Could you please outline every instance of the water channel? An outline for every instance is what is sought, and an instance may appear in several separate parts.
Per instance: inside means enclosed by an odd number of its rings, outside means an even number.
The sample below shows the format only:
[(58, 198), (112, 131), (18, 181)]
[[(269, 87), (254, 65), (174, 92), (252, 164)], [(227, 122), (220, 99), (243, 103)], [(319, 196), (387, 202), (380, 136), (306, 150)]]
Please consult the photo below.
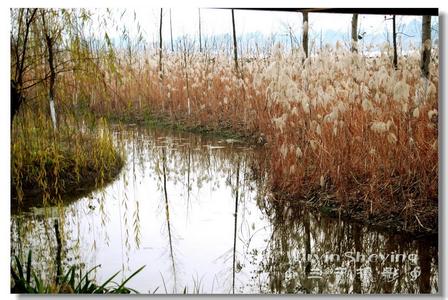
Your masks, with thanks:
[(301, 293), (438, 293), (438, 245), (435, 239), (414, 239), (405, 235), (385, 232), (362, 225), (328, 217), (299, 205), (292, 206), (274, 202), (267, 186), (268, 162), (265, 158), (263, 150), (228, 139), (207, 138), (199, 135), (132, 126), (114, 128), (113, 135), (118, 147), (123, 147), (126, 157), (126, 164), (117, 179), (106, 187), (61, 208), (37, 208), (11, 217), (11, 254), (26, 257), (28, 249), (33, 249), (34, 267), (44, 274), (53, 274), (55, 270), (56, 240), (53, 228), (54, 221), (58, 220), (63, 236), (62, 266), (75, 264), (86, 268), (101, 265), (92, 275), (100, 283), (116, 272), (122, 270), (117, 281), (145, 265), (144, 269), (126, 285), (143, 293)]

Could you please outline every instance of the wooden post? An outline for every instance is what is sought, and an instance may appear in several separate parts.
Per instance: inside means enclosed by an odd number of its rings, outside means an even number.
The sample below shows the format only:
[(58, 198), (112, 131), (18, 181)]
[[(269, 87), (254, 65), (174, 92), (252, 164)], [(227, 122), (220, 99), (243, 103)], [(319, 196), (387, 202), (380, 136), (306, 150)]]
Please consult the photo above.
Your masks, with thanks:
[(423, 77), (428, 78), (429, 78), (429, 68), (431, 52), (431, 16), (423, 16), (422, 19), (422, 44), (421, 67), (421, 72)]
[(353, 13), (352, 18), (351, 41), (351, 51), (354, 52), (358, 52), (358, 44), (357, 46), (358, 38), (358, 14), (354, 14)]
[(393, 63), (395, 69), (398, 69), (398, 64), (397, 51), (396, 34), (397, 36), (396, 29), (396, 17), (394, 14), (392, 19), (393, 23), (393, 48), (394, 52)]
[(303, 33), (302, 40), (303, 50), (305, 54), (305, 57), (308, 58), (308, 12), (302, 12), (303, 18)]

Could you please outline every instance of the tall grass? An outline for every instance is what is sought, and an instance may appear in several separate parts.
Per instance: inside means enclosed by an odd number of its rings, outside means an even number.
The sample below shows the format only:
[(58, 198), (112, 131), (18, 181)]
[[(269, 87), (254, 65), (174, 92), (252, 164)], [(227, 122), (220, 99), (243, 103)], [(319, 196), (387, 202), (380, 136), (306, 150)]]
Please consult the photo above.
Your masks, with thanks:
[[(383, 47), (380, 56), (373, 58), (351, 53), (338, 45), (335, 49), (327, 47), (317, 55), (307, 59), (299, 51), (289, 54), (279, 46), (272, 49), (270, 57), (254, 57), (243, 59), (240, 73), (235, 73), (232, 60), (226, 56), (183, 52), (164, 55), (163, 76), (159, 76), (157, 57), (155, 53), (143, 52), (129, 59), (117, 51), (113, 72), (101, 67), (104, 86), (90, 81), (77, 81), (78, 91), (89, 91), (94, 96), (86, 100), (89, 107), (98, 113), (106, 115), (129, 115), (140, 118), (148, 113), (191, 125), (230, 130), (256, 136), (268, 142), (271, 164), (272, 188), (281, 195), (310, 198), (323, 193), (334, 203), (352, 208), (363, 216), (398, 215), (408, 229), (425, 230), (436, 226), (438, 186), (438, 55), (433, 56), (429, 80), (421, 78), (419, 69), (420, 57), (417, 51), (400, 59), (398, 69), (392, 67), (389, 47)], [(77, 80), (66, 76), (65, 81)]]

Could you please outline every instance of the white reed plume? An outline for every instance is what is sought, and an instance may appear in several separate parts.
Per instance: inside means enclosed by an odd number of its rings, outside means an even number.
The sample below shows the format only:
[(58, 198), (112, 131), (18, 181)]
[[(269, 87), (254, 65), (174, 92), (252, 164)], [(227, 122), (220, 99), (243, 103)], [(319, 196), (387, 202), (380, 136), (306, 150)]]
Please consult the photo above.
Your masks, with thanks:
[(387, 137), (388, 142), (391, 144), (396, 144), (397, 140), (397, 138), (395, 134), (391, 132), (390, 132)]
[(403, 101), (407, 101), (409, 97), (409, 86), (406, 82), (402, 81), (399, 81), (395, 86), (393, 92), (394, 100), (399, 102)]
[(288, 149), (287, 145), (283, 144), (282, 145), (280, 148), (280, 152), (284, 160), (284, 157), (285, 159), (288, 153)]
[(296, 150), (296, 156), (298, 159), (302, 158), (303, 154), (302, 149), (301, 151), (300, 147), (297, 147)]
[(420, 112), (418, 107), (416, 107), (413, 111), (413, 116), (414, 118), (418, 118), (420, 116)]
[(428, 118), (431, 122), (433, 119), (433, 118), (438, 116), (438, 112), (437, 109), (433, 109), (433, 110), (428, 111)]
[(283, 130), (286, 124), (287, 115), (285, 112), (281, 117), (275, 118), (272, 119), (272, 123), (273, 122), (275, 127), (281, 131), (282, 134), (283, 132)]
[(385, 122), (379, 121), (374, 121), (371, 125), (371, 130), (377, 133), (383, 133), (389, 131), (389, 129), (393, 123), (392, 122), (392, 121)]

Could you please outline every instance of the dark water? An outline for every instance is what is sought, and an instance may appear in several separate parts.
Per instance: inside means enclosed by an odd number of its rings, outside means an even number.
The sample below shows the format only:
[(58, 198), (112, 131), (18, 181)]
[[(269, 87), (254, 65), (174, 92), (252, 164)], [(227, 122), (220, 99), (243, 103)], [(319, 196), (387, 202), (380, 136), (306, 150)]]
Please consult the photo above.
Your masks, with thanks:
[(45, 276), (55, 276), (56, 241), (52, 223), (58, 219), (63, 235), (63, 255), (62, 262), (64, 266), (76, 264), (88, 268), (102, 264), (93, 275), (100, 283), (116, 272), (121, 270), (120, 276), (128, 276), (140, 267), (146, 265), (143, 271), (126, 284), (142, 293), (183, 293), (185, 289), (189, 293), (427, 293), (438, 293), (438, 260), (437, 239), (414, 240), (405, 236), (377, 231), (365, 226), (326, 217), (301, 207), (286, 206), (271, 200), (263, 170), (267, 167), (262, 151), (227, 140), (212, 140), (195, 135), (132, 127), (113, 131), (117, 144), (125, 150), (127, 162), (118, 179), (104, 189), (62, 208), (34, 209), (32, 213), (25, 213), (12, 217), (11, 228), (12, 254), (25, 257), (28, 249), (33, 249), (34, 267)]

